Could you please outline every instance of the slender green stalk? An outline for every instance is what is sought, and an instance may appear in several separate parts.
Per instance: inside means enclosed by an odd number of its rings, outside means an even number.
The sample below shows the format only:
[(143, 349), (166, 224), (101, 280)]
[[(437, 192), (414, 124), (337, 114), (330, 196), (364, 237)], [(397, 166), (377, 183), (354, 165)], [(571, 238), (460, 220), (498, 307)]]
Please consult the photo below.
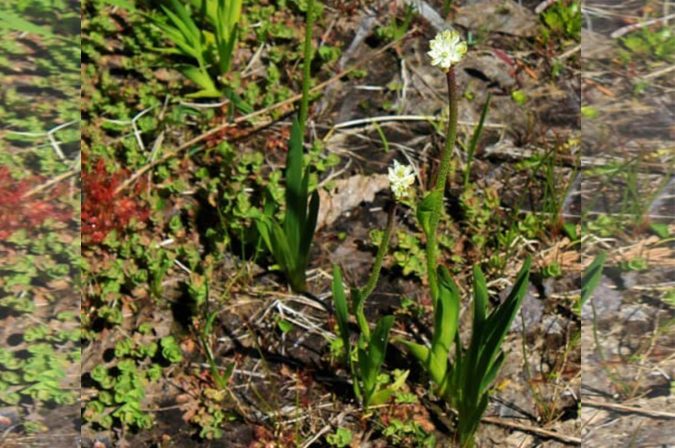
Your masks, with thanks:
[(367, 283), (365, 287), (361, 288), (355, 296), (354, 313), (361, 331), (369, 341), (370, 338), (370, 329), (365, 314), (364, 309), (366, 300), (374, 290), (377, 284), (385, 255), (387, 252), (394, 226), (395, 204), (390, 210), (386, 227), (383, 233), (377, 253), (375, 262)]
[(479, 122), (475, 129), (469, 144), (467, 155), (467, 159), (464, 174), (464, 190), (468, 189), (472, 163), (477, 147), (479, 138), (480, 138), (491, 100), (491, 94), (489, 94), (482, 110)]
[(442, 213), (444, 192), (450, 168), (450, 163), (456, 140), (457, 130), (458, 108), (457, 89), (454, 68), (450, 68), (447, 74), (449, 109), (449, 117), (448, 128), (445, 147), (442, 153), (437, 179), (433, 190), (438, 194), (431, 213), (430, 224), (430, 231), (428, 237), (426, 249), (427, 261), (427, 274), (433, 302), (435, 304), (438, 297), (438, 280), (437, 276), (438, 256), (438, 246), (436, 232)]
[(447, 17), (450, 12), (450, 9), (452, 4), (452, 0), (445, 0), (444, 3), (442, 11), (443, 11), (443, 16), (446, 17)]
[(374, 290), (378, 282), (381, 269), (383, 263), (384, 257), (387, 252), (394, 226), (394, 219), (396, 206), (395, 205), (390, 208), (388, 216), (387, 224), (382, 236), (373, 268), (366, 285), (362, 290), (363, 300), (364, 302)]
[(313, 47), (312, 42), (314, 19), (314, 4), (315, 0), (308, 0), (307, 9), (307, 13), (305, 33), (304, 52), (303, 82), (302, 87), (302, 96), (299, 115), (299, 120), (303, 136), (306, 126), (306, 122), (308, 118), (309, 98), (309, 94), (311, 78), (311, 64), (313, 56)]

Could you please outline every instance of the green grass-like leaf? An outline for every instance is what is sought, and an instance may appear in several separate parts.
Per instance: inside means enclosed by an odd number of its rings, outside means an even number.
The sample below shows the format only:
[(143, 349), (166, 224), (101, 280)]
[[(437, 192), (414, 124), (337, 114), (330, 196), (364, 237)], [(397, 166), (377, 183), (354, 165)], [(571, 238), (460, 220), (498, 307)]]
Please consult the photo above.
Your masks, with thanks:
[(0, 30), (6, 30), (15, 31), (37, 35), (49, 38), (53, 38), (58, 37), (47, 27), (41, 26), (25, 19), (9, 11), (3, 10), (0, 15)]
[[(309, 254), (317, 223), (319, 207), (319, 197), (318, 192), (309, 193), (310, 167), (304, 167), (304, 153), (303, 149), (304, 127), (302, 107), (300, 113), (293, 121), (286, 162), (285, 179), (285, 191), (286, 209), (281, 225), (273, 225), (277, 220), (268, 212), (261, 219), (263, 224), (257, 224), (261, 237), (286, 276), (291, 288), (297, 292), (306, 292), (306, 268), (309, 261)], [(311, 29), (308, 29), (305, 47), (311, 47)], [(308, 9), (308, 27), (310, 27), (313, 1)], [(311, 57), (311, 51), (305, 51), (305, 64), (308, 64)], [(310, 81), (308, 71), (303, 80), (303, 86), (308, 86)], [(303, 105), (308, 99), (308, 89), (303, 89)]]
[(343, 342), (343, 346), (348, 358), (350, 353), (350, 341), (348, 323), (348, 306), (343, 284), (342, 275), (340, 268), (334, 264), (333, 269), (332, 292), (339, 332)]
[(607, 256), (607, 252), (600, 252), (583, 273), (582, 280), (581, 305), (585, 304), (591, 297), (594, 291), (599, 285), (601, 279), (604, 266)]
[[(405, 346), (409, 353), (421, 363), (437, 387), (437, 392), (458, 411), (459, 420), (457, 430), (461, 447), (472, 446), (474, 433), (487, 406), (490, 388), (497, 376), (505, 360), (505, 353), (500, 349), (504, 339), (520, 307), (529, 285), (529, 274), (531, 266), (531, 258), (527, 257), (506, 300), (487, 316), (486, 312), (489, 301), (486, 279), (478, 265), (474, 269), (474, 311), (471, 341), (467, 350), (463, 349), (457, 328), (459, 310), (460, 292), (445, 268), (439, 268), (439, 299), (435, 306), (434, 332), (430, 348), (406, 340), (396, 340)], [(454, 341), (455, 347), (455, 355), (454, 364), (449, 361), (448, 355)]]
[(489, 93), (487, 99), (482, 109), (481, 116), (472, 136), (467, 151), (467, 160), (464, 175), (464, 188), (467, 188), (469, 183), (471, 166), (478, 144), (479, 139), (482, 134), (483, 129), (491, 101), (491, 96)]

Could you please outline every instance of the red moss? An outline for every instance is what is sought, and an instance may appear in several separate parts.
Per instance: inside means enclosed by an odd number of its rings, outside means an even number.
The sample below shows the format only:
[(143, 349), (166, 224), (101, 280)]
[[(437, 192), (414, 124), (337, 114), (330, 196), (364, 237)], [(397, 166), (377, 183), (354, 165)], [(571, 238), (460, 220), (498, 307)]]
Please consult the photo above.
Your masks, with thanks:
[(65, 222), (72, 217), (71, 211), (64, 205), (58, 203), (58, 197), (63, 193), (63, 189), (57, 188), (48, 193), (37, 196), (26, 197), (27, 193), (33, 188), (45, 182), (45, 178), (38, 176), (29, 176), (18, 181), (12, 177), (10, 170), (6, 167), (0, 167), (0, 240), (4, 240), (16, 231), (23, 229), (32, 230), (44, 224), (47, 219)]
[[(82, 174), (83, 200), (81, 218), (83, 243), (100, 244), (112, 230), (122, 232), (133, 219), (142, 222), (148, 220), (149, 212), (141, 202), (133, 197), (121, 193), (116, 195), (117, 189), (128, 175), (127, 171), (122, 169), (112, 173), (106, 171), (104, 160), (99, 160), (90, 169)], [(140, 184), (133, 193), (140, 194)]]

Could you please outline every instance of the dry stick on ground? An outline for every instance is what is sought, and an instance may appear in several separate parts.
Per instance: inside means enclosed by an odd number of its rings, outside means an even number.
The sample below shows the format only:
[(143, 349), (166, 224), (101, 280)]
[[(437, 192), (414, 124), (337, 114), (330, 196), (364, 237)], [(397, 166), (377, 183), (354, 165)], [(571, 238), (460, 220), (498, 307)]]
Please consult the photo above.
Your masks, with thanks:
[(585, 399), (582, 399), (582, 406), (586, 405), (592, 407), (601, 408), (618, 412), (634, 414), (640, 414), (654, 418), (669, 419), (675, 419), (675, 413), (654, 410), (624, 405), (601, 401)]
[[(576, 437), (569, 436), (556, 432), (543, 429), (535, 426), (513, 422), (496, 417), (486, 416), (481, 418), (482, 422), (496, 425), (538, 435), (545, 438), (554, 439), (564, 443), (577, 445), (581, 444), (581, 439)], [(426, 402), (425, 404), (446, 428), (449, 432), (452, 430), (453, 425), (446, 416), (442, 409), (434, 403)], [(452, 410), (453, 414), (456, 411)]]
[(612, 38), (617, 38), (622, 36), (632, 31), (649, 26), (654, 24), (661, 23), (665, 24), (670, 19), (675, 18), (675, 14), (667, 15), (669, 16), (654, 19), (639, 23), (626, 26), (619, 29), (613, 32), (610, 36)]
[[(167, 152), (164, 156), (149, 163), (142, 167), (117, 188), (114, 194), (118, 194), (127, 188), (137, 180), (142, 175), (154, 167), (176, 156), (183, 151), (224, 130), (232, 127), (296, 102), (302, 98), (302, 94), (297, 94), (292, 97), (263, 109), (235, 119), (231, 122), (221, 124), (178, 146), (175, 150)], [(343, 78), (361, 66), (364, 62), (360, 62), (349, 68), (342, 71), (325, 81), (310, 89), (311, 94), (315, 93), (323, 89), (329, 85)], [(416, 28), (412, 28), (409, 32), (399, 39), (392, 42), (377, 50), (373, 56), (378, 55), (386, 51), (416, 31)], [(254, 128), (243, 137), (250, 135), (255, 132), (268, 126), (275, 121), (271, 120), (259, 125)], [(373, 58), (368, 58), (365, 62), (369, 61)]]
[(557, 0), (544, 0), (543, 2), (538, 5), (535, 9), (535, 14), (540, 14), (555, 3), (556, 3)]
[(340, 425), (345, 416), (354, 410), (350, 407), (348, 407), (336, 416), (327, 424), (322, 428), (312, 437), (303, 444), (301, 448), (309, 448), (315, 442), (323, 435), (329, 431), (334, 426)]
[(672, 65), (667, 67), (653, 72), (646, 75), (641, 78), (645, 80), (646, 80), (660, 77), (673, 71), (675, 71), (675, 65)]
[(519, 423), (512, 422), (500, 418), (487, 416), (482, 418), (481, 422), (488, 423), (529, 433), (535, 434), (542, 437), (554, 439), (565, 443), (578, 445), (581, 444), (581, 439), (577, 437), (567, 436), (563, 434), (533, 426)]
[(38, 186), (30, 190), (24, 194), (23, 198), (28, 198), (40, 193), (59, 183), (64, 180), (69, 178), (80, 172), (80, 168), (79, 167), (61, 174)]

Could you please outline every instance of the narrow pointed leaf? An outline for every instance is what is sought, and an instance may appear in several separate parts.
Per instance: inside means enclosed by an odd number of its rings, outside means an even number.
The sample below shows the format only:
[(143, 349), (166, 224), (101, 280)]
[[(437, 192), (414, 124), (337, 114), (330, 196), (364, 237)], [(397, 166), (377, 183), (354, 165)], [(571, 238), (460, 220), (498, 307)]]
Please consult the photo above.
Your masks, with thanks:
[(198, 67), (192, 66), (181, 66), (181, 72), (190, 80), (206, 91), (214, 92), (218, 94), (219, 93), (210, 76), (202, 71)]
[(314, 191), (311, 195), (309, 206), (309, 211), (301, 239), (301, 244), (300, 249), (302, 254), (308, 254), (311, 246), (316, 229), (320, 204), (320, 197), (318, 191)]
[(32, 34), (50, 38), (56, 37), (52, 30), (47, 27), (42, 26), (29, 21), (22, 17), (14, 14), (4, 9), (0, 18), (0, 30), (8, 29), (10, 30)]
[(227, 18), (226, 27), (228, 32), (231, 32), (238, 23), (241, 17), (243, 0), (229, 0), (229, 7), (227, 13)]
[(343, 342), (348, 361), (351, 353), (348, 323), (348, 307), (340, 268), (334, 264), (333, 270), (332, 292), (339, 332)]
[(491, 100), (491, 96), (489, 93), (486, 101), (482, 109), (481, 115), (478, 123), (475, 129), (467, 149), (467, 157), (466, 166), (467, 168), (464, 175), (464, 185), (467, 186), (469, 181), (470, 172), (469, 172), (478, 144), (483, 128)]
[(168, 0), (171, 5), (171, 9), (177, 13), (180, 18), (180, 22), (189, 29), (189, 34), (198, 38), (200, 35), (200, 31), (195, 23), (186, 7), (178, 0)]
[(307, 197), (302, 195), (303, 185), (303, 145), (301, 132), (299, 122), (295, 119), (292, 127), (286, 164), (286, 209), (284, 226), (289, 242), (290, 247), (295, 251), (299, 250), (300, 232), (303, 227), (307, 204)]
[(483, 323), (486, 318), (486, 310), (489, 300), (486, 282), (485, 278), (479, 266), (475, 265), (473, 270), (474, 276), (474, 306), (473, 327), (476, 332), (481, 332)]
[(270, 238), (271, 231), (270, 229), (270, 225), (268, 221), (269, 217), (263, 217), (255, 221), (257, 230), (265, 245), (268, 251), (272, 252), (272, 246)]
[(162, 5), (162, 10), (167, 17), (171, 21), (175, 28), (179, 30), (187, 42), (196, 47), (199, 45), (199, 35), (198, 31), (192, 29), (191, 25), (184, 22), (175, 12), (168, 8)]
[(477, 366), (478, 372), (484, 372), (496, 357), (502, 342), (511, 325), (514, 318), (518, 311), (529, 286), (529, 275), (531, 263), (531, 257), (528, 256), (519, 273), (515, 283), (510, 293), (505, 302), (495, 309), (486, 322), (486, 331), (488, 331), (488, 337), (483, 340), (483, 347), (479, 358), (480, 360)]
[(485, 372), (480, 385), (480, 393), (486, 393), (489, 388), (492, 384), (496, 378), (504, 362), (505, 358), (504, 352), (500, 350), (499, 354), (490, 366), (489, 366), (487, 371)]
[(607, 256), (607, 252), (600, 252), (583, 273), (582, 282), (581, 305), (585, 304), (592, 295), (599, 284), (601, 279), (604, 266)]
[(418, 360), (418, 362), (426, 368), (427, 366), (430, 352), (429, 348), (423, 345), (402, 339), (396, 339), (396, 341), (404, 345), (411, 355)]
[(230, 71), (233, 52), (238, 39), (239, 30), (237, 25), (235, 25), (234, 29), (229, 35), (226, 40), (222, 41), (219, 50), (221, 70), (221, 74), (224, 75)]
[(394, 322), (394, 316), (385, 316), (379, 320), (373, 332), (367, 348), (367, 367), (366, 371), (361, 371), (364, 375), (364, 384), (367, 384), (367, 395), (371, 395), (374, 391), (379, 373), (386, 356), (386, 350), (388, 343), (390, 330)]
[(146, 16), (166, 35), (165, 37), (178, 46), (182, 49), (185, 55), (192, 56), (196, 53), (193, 48), (187, 37), (177, 28), (166, 23), (160, 20), (154, 18), (150, 16)]
[(369, 325), (364, 312), (364, 303), (365, 297), (359, 288), (352, 288), (351, 292), (352, 302), (352, 311), (356, 318), (361, 334), (366, 340), (370, 340), (370, 330)]
[(439, 267), (438, 274), (440, 280), (439, 299), (436, 304), (435, 315), (434, 334), (432, 340), (430, 360), (430, 369), (433, 378), (440, 378), (439, 385), (446, 374), (448, 363), (448, 355), (456, 333), (459, 313), (459, 292), (448, 272), (444, 267)]
[(239, 111), (245, 114), (253, 113), (253, 107), (247, 102), (235, 91), (229, 87), (226, 86), (224, 89), (225, 95), (234, 105)]
[(434, 205), (439, 198), (441, 193), (437, 191), (432, 191), (426, 195), (418, 205), (417, 210), (417, 219), (425, 234), (428, 239), (431, 229), (431, 218)]
[(390, 388), (386, 388), (376, 392), (370, 397), (369, 401), (365, 406), (377, 406), (386, 403), (393, 395), (396, 392)]
[(292, 252), (285, 234), (279, 224), (274, 221), (270, 221), (271, 236), (270, 240), (272, 248), (272, 253), (276, 261), (287, 275), (290, 276), (295, 272), (295, 257), (293, 252)]

